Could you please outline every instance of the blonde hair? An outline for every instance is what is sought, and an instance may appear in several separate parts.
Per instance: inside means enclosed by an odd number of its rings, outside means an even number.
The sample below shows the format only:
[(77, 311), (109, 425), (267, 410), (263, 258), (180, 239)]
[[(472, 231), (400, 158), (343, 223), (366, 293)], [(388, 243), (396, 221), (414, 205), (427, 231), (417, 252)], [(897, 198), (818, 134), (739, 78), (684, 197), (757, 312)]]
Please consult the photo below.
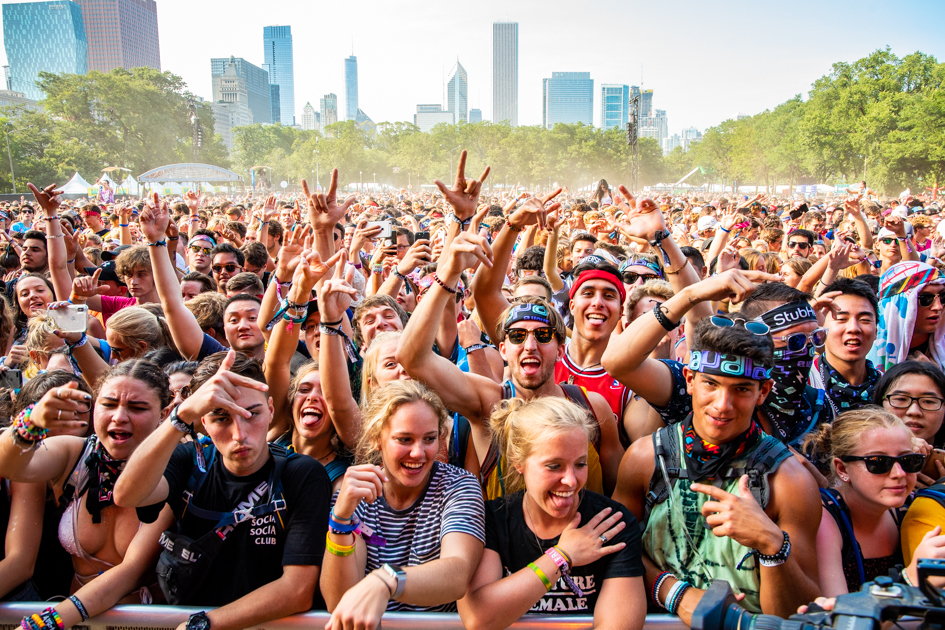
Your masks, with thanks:
[(828, 463), (830, 468), (829, 479), (833, 487), (840, 484), (834, 459), (853, 454), (859, 445), (861, 435), (872, 429), (881, 428), (900, 428), (912, 435), (910, 430), (901, 419), (882, 408), (873, 406), (868, 406), (863, 408), (844, 412), (837, 416), (831, 424), (824, 423), (815, 431), (807, 435), (803, 443), (803, 447), (813, 461)]
[(147, 345), (146, 349), (136, 353), (135, 358), (150, 350), (164, 347), (168, 347), (175, 351), (179, 352), (174, 342), (166, 320), (141, 307), (127, 307), (120, 310), (109, 318), (107, 328), (117, 335), (121, 342), (131, 348), (138, 348), (138, 341), (144, 341)]
[(438, 419), (438, 432), (441, 441), (448, 431), (450, 418), (439, 396), (418, 381), (408, 380), (401, 380), (389, 383), (375, 391), (367, 405), (363, 407), (361, 435), (356, 448), (356, 464), (383, 465), (382, 454), (379, 447), (381, 434), (392, 416), (402, 406), (416, 402), (423, 402), (433, 410)]
[(659, 297), (666, 301), (674, 296), (674, 292), (669, 282), (659, 279), (652, 279), (644, 282), (644, 284), (635, 287), (631, 290), (624, 309), (624, 314), (628, 321), (632, 313), (638, 303), (647, 297)]
[(507, 462), (504, 478), (506, 493), (510, 494), (525, 488), (524, 478), (516, 468), (522, 466), (548, 436), (573, 431), (582, 432), (590, 445), (597, 437), (597, 425), (586, 410), (564, 398), (548, 396), (526, 401), (516, 398), (504, 400), (495, 408), (490, 418), (490, 425), (493, 442)]
[(27, 335), (24, 344), (25, 348), (30, 354), (28, 365), (33, 367), (38, 370), (43, 368), (40, 364), (33, 360), (32, 355), (34, 353), (48, 358), (50, 351), (48, 348), (48, 343), (50, 339), (58, 339), (52, 330), (46, 311), (41, 311), (28, 320), (27, 329)]
[(379, 348), (383, 346), (384, 342), (396, 340), (398, 344), (402, 335), (402, 331), (385, 331), (376, 335), (364, 356), (364, 360), (362, 369), (361, 406), (363, 408), (367, 405), (373, 391), (379, 387), (379, 385), (375, 376), (379, 359)]

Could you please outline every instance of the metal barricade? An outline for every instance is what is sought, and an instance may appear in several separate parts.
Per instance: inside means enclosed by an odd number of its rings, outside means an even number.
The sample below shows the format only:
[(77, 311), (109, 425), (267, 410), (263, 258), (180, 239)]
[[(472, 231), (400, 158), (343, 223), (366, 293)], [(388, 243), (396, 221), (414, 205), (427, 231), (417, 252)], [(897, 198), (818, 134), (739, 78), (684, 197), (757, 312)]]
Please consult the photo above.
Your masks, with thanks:
[[(74, 627), (78, 630), (154, 630), (173, 629), (188, 619), (189, 615), (202, 609), (197, 608), (151, 605), (126, 605), (115, 607)], [(383, 630), (465, 630), (457, 613), (386, 613), (382, 621)], [(584, 630), (592, 627), (592, 616), (569, 616), (527, 615), (509, 627), (515, 630)], [(312, 611), (269, 622), (257, 628), (268, 630), (320, 630), (328, 621), (329, 613)], [(9, 603), (0, 605), (0, 630), (17, 630), (23, 616), (40, 611), (43, 605), (35, 603)], [(644, 630), (689, 630), (677, 617), (669, 615), (647, 615)]]

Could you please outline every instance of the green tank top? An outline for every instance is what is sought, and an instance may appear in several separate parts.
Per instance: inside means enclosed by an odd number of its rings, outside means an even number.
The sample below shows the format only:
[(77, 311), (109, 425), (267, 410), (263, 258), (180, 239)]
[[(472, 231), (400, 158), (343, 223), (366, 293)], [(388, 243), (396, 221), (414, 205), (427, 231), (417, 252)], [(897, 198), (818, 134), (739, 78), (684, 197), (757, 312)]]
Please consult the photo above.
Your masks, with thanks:
[[(739, 605), (752, 612), (760, 614), (760, 575), (756, 558), (751, 557), (752, 550), (727, 537), (718, 537), (705, 527), (705, 520), (701, 513), (702, 504), (712, 499), (707, 495), (690, 490), (691, 480), (680, 478), (676, 482), (668, 499), (653, 506), (642, 540), (646, 552), (656, 565), (700, 589), (707, 589), (715, 579), (727, 580), (735, 593), (745, 593), (745, 598)], [(777, 440), (765, 434), (756, 447), (730, 463), (733, 468), (744, 467), (747, 459), (768, 440)], [(714, 480), (712, 484), (738, 496), (738, 478), (727, 480)], [(679, 444), (683, 444), (682, 422), (674, 426)], [(683, 469), (686, 465), (684, 452), (681, 447), (678, 451), (679, 465)], [(663, 474), (657, 466), (654, 475)], [(696, 549), (691, 549), (690, 537)], [(674, 464), (666, 461), (668, 467)], [(685, 530), (689, 532), (688, 539)]]

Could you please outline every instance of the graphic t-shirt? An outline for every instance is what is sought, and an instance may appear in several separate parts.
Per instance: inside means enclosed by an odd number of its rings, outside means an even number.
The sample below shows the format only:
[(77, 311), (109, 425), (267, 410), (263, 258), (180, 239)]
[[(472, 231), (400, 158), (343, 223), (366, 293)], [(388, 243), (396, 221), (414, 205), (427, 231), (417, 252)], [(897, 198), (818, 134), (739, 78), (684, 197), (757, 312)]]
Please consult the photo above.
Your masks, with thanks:
[[(581, 598), (572, 592), (563, 579), (559, 579), (553, 586), (531, 609), (530, 613), (557, 614), (593, 614), (604, 580), (610, 578), (636, 577), (645, 575), (641, 557), (640, 528), (633, 514), (621, 504), (596, 493), (585, 491), (578, 509), (582, 523), (586, 523), (603, 510), (609, 507), (624, 514), (622, 520), (626, 525), (607, 545), (623, 542), (627, 545), (618, 552), (605, 556), (590, 564), (571, 568), (571, 577), (584, 594)], [(558, 538), (547, 540), (539, 539), (526, 524), (523, 511), (524, 491), (520, 491), (511, 495), (486, 502), (486, 548), (499, 553), (502, 562), (504, 577), (525, 568), (558, 542)]]
[[(223, 606), (281, 577), (285, 565), (321, 565), (324, 551), (331, 491), (329, 479), (322, 465), (308, 455), (295, 455), (288, 460), (280, 478), (286, 505), (284, 509), (223, 529), (224, 547), (213, 560), (212, 577), (192, 590), (185, 605)], [(252, 508), (269, 502), (268, 482), (275, 462), (272, 456), (260, 470), (244, 477), (232, 474), (224, 466), (218, 453), (210, 465), (202, 485), (191, 500), (192, 504), (207, 510), (232, 511), (239, 506)], [(164, 473), (168, 486), (168, 502), (179, 520), (185, 505), (182, 495), (195, 468), (194, 443), (177, 446)], [(195, 540), (215, 529), (216, 522), (202, 519), (188, 513), (183, 520), (182, 534)], [(211, 447), (204, 452), (210, 457)]]

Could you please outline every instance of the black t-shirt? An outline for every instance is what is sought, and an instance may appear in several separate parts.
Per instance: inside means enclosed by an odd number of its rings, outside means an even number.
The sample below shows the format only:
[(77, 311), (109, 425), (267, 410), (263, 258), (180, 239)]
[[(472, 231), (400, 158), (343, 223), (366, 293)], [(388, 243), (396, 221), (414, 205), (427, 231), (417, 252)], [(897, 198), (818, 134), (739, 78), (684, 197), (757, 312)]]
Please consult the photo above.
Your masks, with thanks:
[[(223, 529), (224, 546), (213, 562), (210, 580), (192, 591), (184, 605), (211, 606), (225, 605), (281, 577), (285, 565), (321, 565), (325, 546), (331, 490), (327, 474), (320, 463), (305, 454), (289, 457), (280, 478), (286, 505), (284, 509)], [(250, 506), (263, 505), (269, 500), (268, 483), (274, 464), (273, 456), (259, 471), (244, 477), (233, 475), (223, 465), (221, 456), (216, 455), (201, 486), (192, 499), (192, 504), (207, 510), (231, 511), (246, 501)], [(163, 475), (169, 484), (168, 502), (179, 520), (184, 507), (183, 494), (194, 468), (194, 443), (178, 445)], [(214, 529), (216, 522), (202, 519), (188, 513), (183, 521), (182, 534), (196, 540)], [(204, 450), (209, 458), (213, 448)]]
[[(626, 526), (607, 545), (623, 542), (627, 545), (618, 552), (605, 556), (590, 564), (571, 568), (572, 579), (583, 592), (583, 597), (579, 597), (570, 590), (563, 579), (559, 579), (550, 591), (531, 608), (531, 613), (560, 614), (593, 614), (603, 581), (609, 578), (636, 577), (645, 575), (641, 557), (640, 528), (633, 514), (622, 505), (602, 495), (586, 491), (578, 509), (583, 524), (607, 507), (621, 511)], [(504, 577), (510, 575), (526, 567), (548, 549), (558, 543), (558, 539), (539, 540), (525, 522), (522, 504), (524, 492), (520, 492), (486, 502), (486, 548), (499, 553), (503, 566)]]

